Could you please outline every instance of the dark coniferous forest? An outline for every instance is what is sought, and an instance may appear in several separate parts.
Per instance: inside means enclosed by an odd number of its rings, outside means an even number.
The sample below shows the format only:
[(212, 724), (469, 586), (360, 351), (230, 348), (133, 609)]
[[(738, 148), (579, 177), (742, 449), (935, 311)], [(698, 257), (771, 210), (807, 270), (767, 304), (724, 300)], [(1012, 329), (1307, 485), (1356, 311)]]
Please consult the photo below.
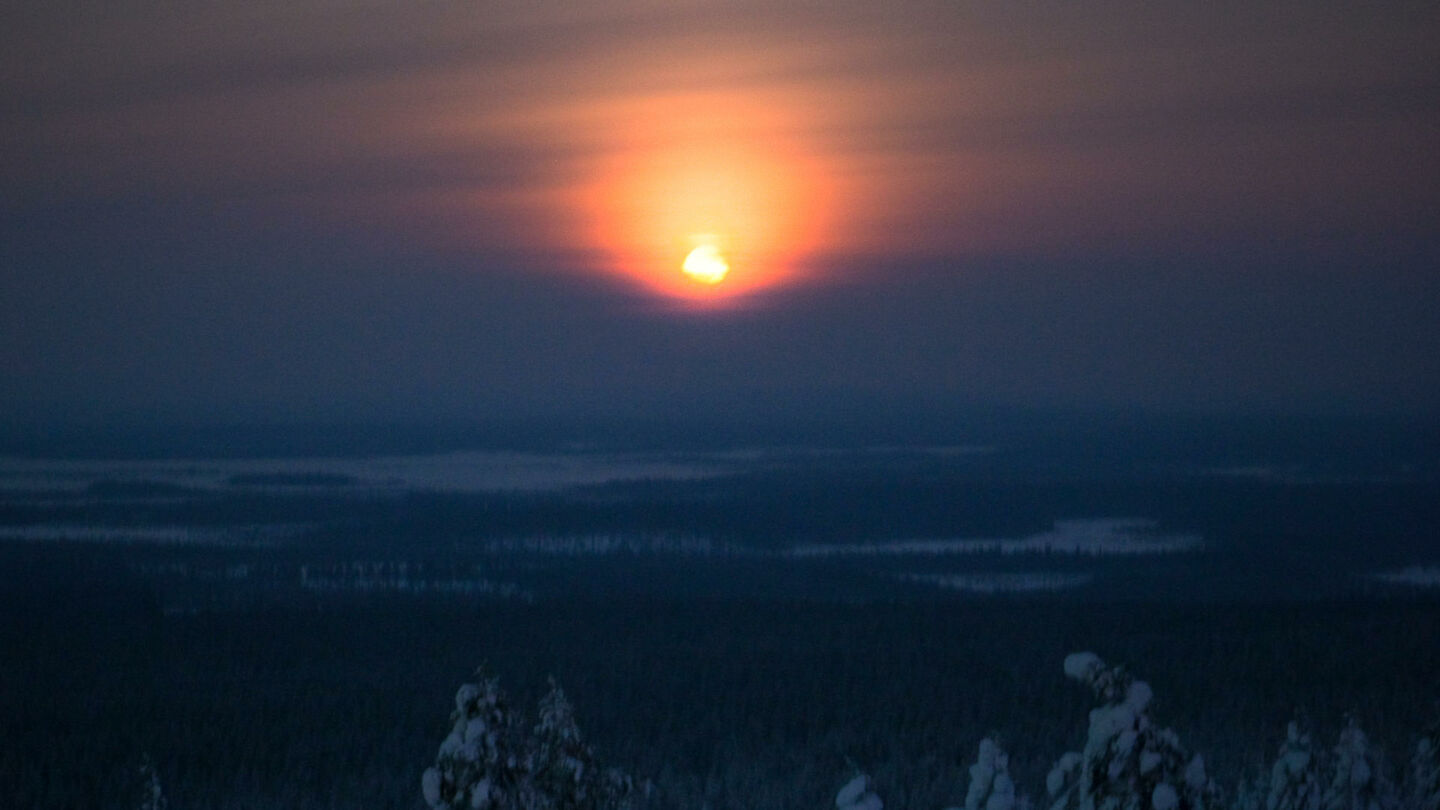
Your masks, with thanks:
[[(1310, 457), (1268, 470), (1138, 456), (1097, 460), (982, 447), (482, 453), (421, 456), (84, 460), (13, 457), (6, 462), (0, 525), (4, 662), (0, 662), (0, 783), (14, 808), (136, 808), (160, 794), (169, 808), (426, 808), (485, 780), (496, 806), (551, 807), (535, 784), (582, 784), (554, 763), (590, 762), (587, 806), (798, 808), (877, 799), (894, 808), (1045, 806), (1096, 796), (1147, 810), (1179, 805), (1269, 810), (1278, 764), (1304, 740), (1312, 754), (1294, 778), (1313, 780), (1319, 808), (1346, 756), (1370, 757), (1375, 808), (1419, 806), (1417, 749), (1434, 729), (1440, 630), (1432, 533), (1440, 506), (1433, 469), (1375, 470), (1371, 459)], [(528, 770), (497, 772), (456, 758), (456, 692), (465, 684), (490, 684), (506, 705), (496, 763), (518, 750)], [(1103, 689), (1067, 671), (1067, 655), (1092, 651), (1118, 679)], [(1112, 710), (1129, 712), (1124, 756), (1093, 738)], [(1183, 771), (1201, 754), (1203, 787), (1187, 788)], [(595, 774), (625, 779), (623, 792)]]

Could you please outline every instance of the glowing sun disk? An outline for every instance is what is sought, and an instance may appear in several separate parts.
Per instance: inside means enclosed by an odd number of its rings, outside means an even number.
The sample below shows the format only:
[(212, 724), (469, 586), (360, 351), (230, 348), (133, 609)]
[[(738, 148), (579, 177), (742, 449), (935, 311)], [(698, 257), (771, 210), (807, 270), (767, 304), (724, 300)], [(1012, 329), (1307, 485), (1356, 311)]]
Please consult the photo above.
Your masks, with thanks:
[(687, 255), (682, 266), (684, 273), (692, 279), (700, 283), (712, 285), (720, 283), (729, 271), (729, 265), (715, 245), (699, 245)]

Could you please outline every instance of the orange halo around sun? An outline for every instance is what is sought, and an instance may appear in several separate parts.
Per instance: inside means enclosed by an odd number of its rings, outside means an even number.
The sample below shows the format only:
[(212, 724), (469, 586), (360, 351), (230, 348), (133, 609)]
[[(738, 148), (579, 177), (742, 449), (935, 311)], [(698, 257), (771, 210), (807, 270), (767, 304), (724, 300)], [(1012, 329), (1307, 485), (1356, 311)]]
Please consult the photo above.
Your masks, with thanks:
[(823, 174), (813, 161), (766, 138), (735, 130), (663, 132), (616, 153), (588, 191), (586, 203), (593, 225), (592, 241), (610, 257), (612, 270), (637, 281), (652, 292), (689, 303), (724, 305), (756, 291), (795, 279), (798, 260), (816, 247), (824, 198)]

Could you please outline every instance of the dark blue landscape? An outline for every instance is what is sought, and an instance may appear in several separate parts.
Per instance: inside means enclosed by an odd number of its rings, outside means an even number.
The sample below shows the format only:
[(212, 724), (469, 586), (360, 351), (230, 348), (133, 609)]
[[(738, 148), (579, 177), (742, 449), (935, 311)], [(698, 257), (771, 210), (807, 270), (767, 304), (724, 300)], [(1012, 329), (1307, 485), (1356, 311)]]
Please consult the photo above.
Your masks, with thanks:
[(1039, 800), (1047, 768), (1083, 735), (1086, 697), (1059, 669), (1065, 654), (1091, 648), (1148, 680), (1158, 694), (1156, 710), (1206, 762), (1229, 796), (1266, 769), (1298, 711), (1324, 738), (1353, 714), (1399, 766), (1425, 724), (1440, 660), (1440, 558), (1433, 554), (1440, 490), (1429, 446), (1366, 448), (1360, 432), (1246, 452), (1217, 433), (1213, 453), (1193, 459), (1130, 434), (1053, 443), (1054, 454), (1021, 442), (869, 447), (478, 448), (439, 453), (190, 456), (8, 456), (0, 464), (0, 555), (6, 648), (25, 652), (3, 667), (6, 729), (0, 767), (22, 807), (134, 807), (140, 757), (149, 756), (174, 807), (421, 807), (420, 772), (433, 761), (453, 689), (482, 661), (526, 705), (552, 675), (566, 688), (589, 740), (646, 787), (644, 807), (821, 807), (856, 768), (866, 771), (889, 807), (938, 807), (964, 799), (967, 766), (981, 737), (1003, 740), (1016, 781)]

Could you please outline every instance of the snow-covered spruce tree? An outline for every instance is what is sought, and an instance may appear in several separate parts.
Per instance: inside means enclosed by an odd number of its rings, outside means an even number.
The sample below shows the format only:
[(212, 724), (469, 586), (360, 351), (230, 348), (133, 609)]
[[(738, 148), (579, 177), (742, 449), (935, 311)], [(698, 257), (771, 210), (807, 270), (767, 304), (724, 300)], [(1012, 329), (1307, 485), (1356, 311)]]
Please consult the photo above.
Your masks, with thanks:
[(573, 708), (552, 678), (550, 691), (540, 700), (538, 723), (528, 730), (517, 713), (512, 711), (497, 680), (483, 668), (477, 671), (476, 683), (463, 684), (455, 696), (456, 709), (451, 713), (452, 730), (440, 747), (435, 766), (426, 770), (422, 777), (422, 793), (431, 810), (620, 810), (627, 807), (632, 790), (631, 779), (618, 770), (603, 768), (591, 747), (585, 743), (574, 720)]
[(526, 808), (530, 784), (524, 738), (521, 727), (496, 679), (482, 666), (476, 673), (476, 682), (463, 684), (455, 695), (455, 709), (451, 712), (452, 730), (440, 746), (435, 765), (425, 771), (422, 777), (422, 792), (427, 805), (434, 810), (519, 810)]
[(532, 735), (533, 747), (530, 758), (536, 807), (548, 810), (602, 810), (624, 806), (634, 788), (628, 776), (618, 770), (603, 768), (593, 750), (583, 739), (575, 722), (573, 708), (552, 677), (549, 691), (539, 702), (539, 718)]
[(1265, 810), (1265, 804), (1269, 791), (1269, 779), (1262, 774), (1257, 773), (1246, 779), (1242, 778), (1237, 784), (1234, 797), (1229, 806), (1233, 810)]
[(1087, 739), (1083, 751), (1064, 754), (1047, 777), (1047, 789), (1052, 798), (1052, 810), (1205, 810), (1218, 804), (1218, 791), (1206, 773), (1202, 757), (1188, 755), (1174, 731), (1156, 726), (1147, 713), (1153, 694), (1147, 682), (1134, 680), (1121, 666), (1107, 667), (1096, 654), (1084, 652), (1065, 657), (1064, 673), (1090, 687), (1101, 704), (1090, 712)]
[(836, 810), (883, 810), (883, 802), (873, 790), (870, 778), (862, 773), (857, 775), (844, 785), (838, 792), (835, 799)]
[(164, 795), (158, 774), (148, 753), (143, 758), (139, 769), (141, 796), (139, 810), (167, 810), (168, 803)]
[(1417, 743), (1410, 761), (1406, 781), (1406, 810), (1440, 810), (1440, 705), (1436, 705), (1436, 716)]
[(1379, 753), (1371, 744), (1352, 716), (1348, 718), (1333, 751), (1332, 777), (1320, 800), (1321, 810), (1392, 810), (1396, 805), (1393, 787), (1384, 777), (1382, 760)]
[(980, 742), (976, 762), (969, 767), (970, 780), (964, 806), (965, 810), (1015, 810), (1017, 803), (1015, 786), (1008, 770), (1008, 756), (993, 739), (986, 737)]
[(1281, 746), (1278, 756), (1272, 768), (1268, 793), (1265, 800), (1264, 810), (1318, 810), (1322, 794), (1317, 757), (1313, 751), (1310, 735), (1298, 720), (1288, 723), (1286, 740)]

